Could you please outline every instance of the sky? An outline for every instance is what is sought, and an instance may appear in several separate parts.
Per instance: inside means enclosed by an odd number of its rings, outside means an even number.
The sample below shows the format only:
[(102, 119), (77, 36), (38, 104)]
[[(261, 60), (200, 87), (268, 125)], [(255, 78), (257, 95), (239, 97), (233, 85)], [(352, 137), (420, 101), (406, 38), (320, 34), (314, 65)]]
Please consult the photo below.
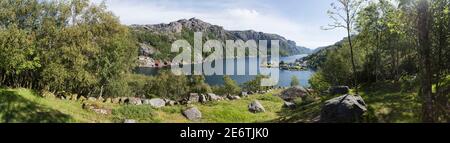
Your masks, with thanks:
[[(120, 18), (121, 22), (126, 25), (137, 24), (155, 24), (172, 22), (181, 19), (189, 19), (194, 17), (215, 25), (223, 26), (227, 30), (253, 30), (261, 32), (278, 34), (296, 42), (300, 46), (304, 46), (312, 49), (333, 44), (342, 39), (345, 35), (345, 30), (341, 29), (329, 30), (322, 30), (320, 26), (325, 26), (332, 22), (327, 15), (327, 10), (331, 9), (330, 4), (335, 0), (105, 0), (106, 4), (113, 13)], [(103, 0), (93, 0), (98, 3)]]

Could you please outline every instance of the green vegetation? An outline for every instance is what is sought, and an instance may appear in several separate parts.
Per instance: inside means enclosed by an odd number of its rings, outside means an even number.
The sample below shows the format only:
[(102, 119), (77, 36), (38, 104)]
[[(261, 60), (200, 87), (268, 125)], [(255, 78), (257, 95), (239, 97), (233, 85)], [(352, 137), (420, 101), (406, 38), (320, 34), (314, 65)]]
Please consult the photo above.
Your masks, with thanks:
[[(126, 119), (134, 119), (139, 122), (152, 123), (181, 123), (190, 122), (181, 113), (182, 109), (188, 108), (184, 105), (169, 106), (158, 109), (152, 108), (147, 105), (118, 105), (93, 102), (99, 106), (112, 110), (112, 115), (102, 115), (88, 110), (82, 109), (82, 103), (78, 101), (62, 100), (56, 98), (42, 97), (30, 90), (26, 89), (0, 89), (0, 122), (35, 123), (79, 123), (122, 122)], [(250, 96), (241, 100), (231, 101), (223, 101), (213, 102), (206, 104), (194, 104), (189, 106), (197, 106), (204, 116), (200, 122), (242, 123), (265, 122), (271, 122), (280, 117), (278, 112), (282, 110), (283, 100), (276, 96), (280, 91), (275, 91), (270, 93)], [(248, 104), (254, 100), (259, 100), (265, 107), (267, 112), (255, 114), (248, 111)]]
[(85, 96), (101, 96), (105, 94), (109, 96), (118, 96), (123, 93), (128, 93), (128, 87), (124, 80), (125, 75), (134, 67), (137, 54), (137, 47), (127, 27), (120, 24), (119, 19), (106, 10), (105, 4), (97, 5), (90, 4), (90, 0), (55, 1), (22, 0), (20, 1), (4, 1), (0, 2), (0, 42), (0, 75), (0, 86), (33, 88), (39, 90), (47, 90), (58, 94), (69, 92)]
[[(378, 122), (417, 122), (421, 121), (428, 122), (448, 122), (449, 118), (448, 108), (449, 102), (448, 86), (444, 85), (449, 73), (450, 54), (448, 50), (450, 39), (449, 32), (450, 4), (448, 0), (434, 1), (425, 0), (409, 1), (399, 1), (398, 5), (389, 1), (383, 0), (375, 2), (369, 2), (360, 9), (352, 9), (362, 1), (358, 0), (343, 1), (338, 0), (338, 6), (346, 7), (342, 13), (356, 13), (354, 19), (343, 18), (338, 25), (331, 26), (344, 27), (349, 31), (356, 34), (348, 37), (332, 46), (323, 48), (311, 56), (304, 58), (310, 66), (318, 69), (317, 73), (309, 80), (312, 87), (322, 93), (330, 86), (349, 85), (354, 89), (355, 93), (363, 95), (374, 113)], [(381, 88), (376, 87), (390, 85), (398, 89), (392, 91), (388, 86)], [(379, 112), (389, 112), (388, 116)], [(329, 13), (335, 16), (340, 12)], [(375, 89), (379, 91), (373, 91), (368, 89)]]
[(293, 86), (299, 86), (300, 84), (299, 80), (298, 80), (297, 76), (293, 76), (291, 77), (291, 81), (290, 85)]

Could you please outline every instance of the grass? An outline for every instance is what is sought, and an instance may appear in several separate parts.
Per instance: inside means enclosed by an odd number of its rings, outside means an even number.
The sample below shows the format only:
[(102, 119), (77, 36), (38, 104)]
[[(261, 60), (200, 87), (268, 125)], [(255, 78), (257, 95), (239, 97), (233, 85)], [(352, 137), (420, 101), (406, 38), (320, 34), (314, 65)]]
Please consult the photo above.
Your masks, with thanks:
[[(188, 107), (184, 105), (178, 105), (156, 109), (149, 106), (117, 105), (112, 104), (96, 103), (100, 106), (112, 110), (111, 115), (102, 115), (86, 110), (82, 109), (82, 103), (78, 101), (61, 100), (54, 98), (43, 98), (31, 90), (27, 89), (0, 89), (0, 123), (90, 123), (117, 123), (122, 122), (126, 119), (133, 119), (143, 123), (187, 123), (191, 122), (181, 114), (182, 110)], [(213, 102), (206, 104), (194, 104), (189, 106), (196, 106), (202, 112), (203, 118), (198, 122), (213, 123), (242, 123), (265, 122), (271, 122), (275, 119), (279, 118), (279, 113), (282, 109), (283, 102), (280, 98), (272, 95), (279, 93), (279, 90), (271, 93), (256, 95), (234, 101), (225, 101)], [(255, 114), (248, 111), (248, 105), (254, 100), (259, 100), (268, 112)]]
[[(178, 105), (156, 109), (146, 106), (118, 105), (99, 103), (101, 106), (112, 110), (112, 115), (100, 115), (93, 112), (82, 109), (82, 103), (77, 101), (70, 101), (51, 98), (44, 98), (39, 96), (31, 90), (25, 89), (0, 89), (0, 122), (37, 123), (59, 122), (70, 123), (99, 123), (122, 122), (126, 119), (133, 119), (143, 123), (191, 123), (180, 113), (189, 106), (184, 105)], [(189, 105), (197, 107), (202, 113), (203, 118), (197, 122), (208, 123), (251, 123), (284, 122), (294, 123), (303, 122), (314, 122), (320, 114), (321, 107), (325, 101), (337, 96), (321, 95), (320, 99), (306, 105), (299, 106), (293, 109), (282, 108), (284, 101), (275, 95), (282, 91), (278, 90), (270, 93), (254, 95), (234, 101), (224, 101), (212, 102), (205, 104), (200, 103)], [(420, 100), (415, 90), (401, 90), (400, 85), (389, 82), (384, 82), (375, 84), (363, 86), (360, 91), (360, 95), (364, 98), (369, 110), (365, 115), (365, 122), (398, 123), (413, 123), (420, 122), (421, 105)], [(248, 111), (248, 106), (253, 100), (259, 100), (267, 111), (263, 113), (252, 113)]]
[(40, 97), (34, 92), (30, 90), (26, 89), (0, 89), (0, 122), (11, 123), (55, 123), (62, 122), (66, 123), (85, 122), (110, 122), (109, 118), (105, 116), (100, 116), (92, 112), (81, 109), (82, 103), (71, 101), (66, 101), (57, 99), (45, 98)]

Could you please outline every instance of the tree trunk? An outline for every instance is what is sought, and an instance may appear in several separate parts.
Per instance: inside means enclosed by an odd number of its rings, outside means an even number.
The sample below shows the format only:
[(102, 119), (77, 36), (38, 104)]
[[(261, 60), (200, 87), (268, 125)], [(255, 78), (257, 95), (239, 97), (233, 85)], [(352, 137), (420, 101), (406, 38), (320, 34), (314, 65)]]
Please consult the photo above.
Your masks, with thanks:
[(429, 39), (430, 33), (430, 20), (429, 5), (427, 0), (420, 0), (417, 11), (418, 11), (418, 23), (417, 28), (418, 34), (419, 54), (421, 57), (421, 83), (420, 94), (423, 100), (422, 109), (422, 118), (423, 122), (435, 122), (434, 117), (433, 104), (432, 81), (432, 70), (431, 63), (432, 65), (431, 56), (431, 50), (430, 37)]

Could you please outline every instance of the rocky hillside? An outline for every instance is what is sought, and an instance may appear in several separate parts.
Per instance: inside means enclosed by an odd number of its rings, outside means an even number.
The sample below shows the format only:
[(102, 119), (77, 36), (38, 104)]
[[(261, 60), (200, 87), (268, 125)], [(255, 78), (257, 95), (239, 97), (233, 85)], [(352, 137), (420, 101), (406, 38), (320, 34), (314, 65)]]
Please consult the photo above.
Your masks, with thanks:
[(140, 42), (149, 45), (145, 47), (152, 47), (157, 48), (152, 51), (158, 51), (154, 57), (157, 58), (169, 58), (173, 56), (170, 52), (170, 46), (172, 42), (178, 39), (185, 39), (189, 41), (189, 42), (193, 42), (193, 38), (194, 32), (204, 32), (204, 39), (234, 40), (240, 39), (245, 41), (253, 39), (254, 40), (280, 40), (280, 54), (283, 56), (295, 55), (300, 54), (308, 54), (312, 52), (310, 49), (303, 47), (297, 46), (295, 42), (287, 39), (279, 35), (253, 31), (254, 30), (242, 31), (229, 31), (220, 26), (214, 25), (211, 24), (198, 19), (193, 18), (188, 20), (184, 19), (169, 23), (170, 24), (142, 25), (134, 25), (130, 26), (139, 41)]

